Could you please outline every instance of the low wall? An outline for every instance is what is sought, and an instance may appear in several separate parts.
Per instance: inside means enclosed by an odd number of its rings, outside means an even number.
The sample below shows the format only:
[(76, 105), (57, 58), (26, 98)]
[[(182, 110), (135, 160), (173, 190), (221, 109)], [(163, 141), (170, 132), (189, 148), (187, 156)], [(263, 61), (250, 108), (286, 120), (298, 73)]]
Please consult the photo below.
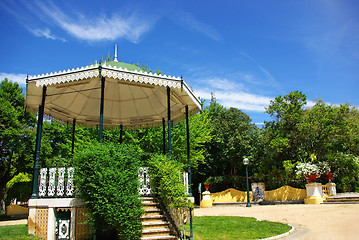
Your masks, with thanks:
[(15, 216), (28, 215), (29, 210), (27, 209), (29, 208), (17, 205), (8, 205), (10, 206), (6, 206), (6, 215), (9, 216)]
[[(299, 200), (303, 200), (306, 196), (306, 189), (301, 189), (295, 188), (288, 186), (283, 186), (283, 187), (270, 191), (265, 191), (264, 196), (264, 200), (269, 201), (282, 201)], [(229, 202), (247, 202), (247, 195), (246, 191), (241, 191), (231, 188), (224, 191), (215, 193), (211, 193), (211, 198), (212, 202), (224, 203)], [(252, 199), (252, 193), (250, 190), (250, 199)]]

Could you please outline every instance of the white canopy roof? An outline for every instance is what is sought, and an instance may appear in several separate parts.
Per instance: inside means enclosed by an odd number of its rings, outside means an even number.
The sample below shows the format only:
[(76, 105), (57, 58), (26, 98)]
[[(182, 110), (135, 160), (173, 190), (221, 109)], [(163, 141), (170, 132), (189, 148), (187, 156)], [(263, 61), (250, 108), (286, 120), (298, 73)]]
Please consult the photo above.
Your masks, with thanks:
[(105, 126), (112, 127), (121, 125), (125, 128), (135, 128), (156, 126), (162, 124), (162, 118), (167, 119), (167, 87), (171, 88), (171, 119), (175, 122), (185, 118), (185, 106), (188, 106), (190, 115), (198, 112), (201, 108), (201, 103), (195, 96), (184, 81), (179, 78), (168, 76), (155, 74), (134, 70), (129, 70), (120, 66), (129, 66), (129, 64), (122, 65), (117, 62), (106, 62), (108, 63), (96, 64), (85, 67), (42, 75), (33, 76), (29, 76), (27, 81), (26, 104), (27, 109), (36, 112), (41, 103), (42, 93), (42, 86), (47, 86), (45, 106), (44, 113), (58, 119), (65, 121), (71, 121), (75, 118), (77, 123), (89, 126), (95, 126), (99, 124), (101, 91), (101, 84), (100, 75), (105, 78), (104, 103), (104, 109), (103, 122)]

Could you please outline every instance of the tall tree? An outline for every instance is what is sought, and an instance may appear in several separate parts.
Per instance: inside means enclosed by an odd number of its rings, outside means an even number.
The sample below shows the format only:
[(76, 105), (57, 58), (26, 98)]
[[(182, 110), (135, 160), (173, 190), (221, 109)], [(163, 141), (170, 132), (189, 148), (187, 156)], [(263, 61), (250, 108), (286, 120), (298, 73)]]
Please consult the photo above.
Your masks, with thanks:
[[(244, 169), (242, 161), (244, 157), (249, 157), (257, 161), (260, 141), (260, 130), (251, 121), (250, 117), (243, 112), (235, 108), (231, 108), (227, 109), (222, 106), (213, 99), (208, 109), (211, 119), (211, 124), (213, 125), (212, 140), (206, 145), (209, 156), (206, 161), (205, 167), (207, 172), (207, 176), (220, 176), (229, 175), (233, 176), (244, 175)], [(251, 168), (256, 166), (251, 165)]]
[(302, 118), (305, 112), (304, 108), (306, 104), (306, 96), (302, 92), (296, 91), (288, 94), (283, 97), (281, 96), (276, 97), (270, 104), (266, 110), (266, 112), (272, 116), (274, 120), (270, 122), (265, 122), (264, 133), (268, 148), (268, 154), (272, 155), (272, 158), (279, 159), (279, 161), (274, 165), (281, 166), (281, 161), (287, 160), (300, 161), (300, 156), (297, 154), (301, 144), (299, 129), (299, 125), (302, 121)]
[(6, 192), (6, 184), (16, 175), (21, 172), (31, 172), (32, 168), (33, 145), (35, 133), (34, 131), (35, 121), (36, 120), (34, 115), (24, 111), (24, 107), (25, 99), (22, 90), (17, 83), (14, 83), (5, 78), (0, 84), (0, 166), (0, 189), (1, 211), (4, 211), (4, 200)]

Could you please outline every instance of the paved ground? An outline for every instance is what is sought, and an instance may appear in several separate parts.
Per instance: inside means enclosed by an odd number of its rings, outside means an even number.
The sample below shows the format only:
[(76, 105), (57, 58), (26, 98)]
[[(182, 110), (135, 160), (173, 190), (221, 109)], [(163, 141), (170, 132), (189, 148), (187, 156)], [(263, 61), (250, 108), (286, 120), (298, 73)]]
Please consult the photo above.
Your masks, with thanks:
[[(267, 220), (289, 224), (295, 227), (295, 231), (287, 237), (282, 238), (282, 240), (315, 240), (319, 239), (334, 240), (344, 240), (359, 239), (359, 204), (335, 204), (315, 205), (294, 204), (290, 205), (271, 205), (265, 206), (253, 205), (250, 209), (243, 205), (239, 206), (227, 206), (207, 208), (201, 208), (195, 209), (195, 216), (239, 216), (254, 217), (260, 220)], [(0, 221), (0, 226), (8, 225), (27, 224), (27, 219)]]
[(304, 239), (302, 240), (317, 239), (336, 240), (359, 239), (359, 204), (334, 204), (316, 205), (292, 204), (290, 205), (270, 205), (264, 206), (254, 205), (250, 208), (243, 206), (227, 206), (195, 209), (195, 216), (239, 216), (254, 217), (260, 220), (266, 220), (285, 223), (292, 225), (297, 229), (292, 234), (287, 237), (281, 238), (285, 240), (294, 240)]
[(19, 220), (12, 220), (0, 221), (0, 226), (14, 225), (27, 224), (27, 219), (21, 219)]

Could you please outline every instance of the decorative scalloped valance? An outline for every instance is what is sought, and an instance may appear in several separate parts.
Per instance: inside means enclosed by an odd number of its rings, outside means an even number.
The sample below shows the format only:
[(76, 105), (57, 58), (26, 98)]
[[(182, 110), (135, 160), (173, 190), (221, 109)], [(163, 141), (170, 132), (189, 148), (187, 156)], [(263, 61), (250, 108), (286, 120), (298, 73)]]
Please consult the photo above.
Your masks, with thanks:
[(102, 63), (65, 71), (28, 77), (27, 82), (27, 94), (26, 105), (29, 110), (37, 111), (41, 101), (42, 87), (46, 85), (47, 89), (45, 108), (45, 114), (64, 121), (70, 121), (74, 119), (80, 124), (94, 126), (98, 124), (99, 115), (100, 85), (101, 87), (100, 75), (105, 78), (104, 126), (111, 127), (121, 125), (125, 128), (134, 128), (156, 126), (162, 124), (162, 118), (166, 119), (167, 100), (166, 90), (169, 86), (171, 90), (171, 110), (172, 120), (176, 122), (184, 118), (184, 108), (188, 105), (190, 114), (198, 112), (201, 108), (201, 103), (181, 78), (143, 72), (136, 71), (131, 71), (126, 68), (117, 67)]

